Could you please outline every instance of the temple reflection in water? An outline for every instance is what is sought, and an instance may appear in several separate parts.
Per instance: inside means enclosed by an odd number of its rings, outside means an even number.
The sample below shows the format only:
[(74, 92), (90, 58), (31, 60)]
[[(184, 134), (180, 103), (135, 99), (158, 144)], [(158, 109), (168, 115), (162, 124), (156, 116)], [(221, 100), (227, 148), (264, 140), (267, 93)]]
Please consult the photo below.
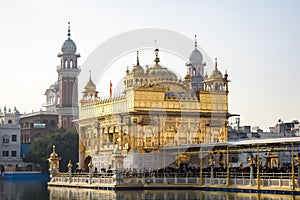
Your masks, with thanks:
[(50, 194), (50, 200), (63, 199), (69, 200), (70, 199), (85, 200), (89, 199), (90, 200), (96, 199), (107, 200), (166, 200), (216, 200), (293, 200), (300, 199), (299, 196), (284, 195), (272, 194), (264, 194), (242, 193), (214, 192), (210, 191), (196, 191), (192, 190), (178, 191), (171, 190), (147, 191), (114, 191), (94, 190), (86, 189), (64, 188), (49, 188)]

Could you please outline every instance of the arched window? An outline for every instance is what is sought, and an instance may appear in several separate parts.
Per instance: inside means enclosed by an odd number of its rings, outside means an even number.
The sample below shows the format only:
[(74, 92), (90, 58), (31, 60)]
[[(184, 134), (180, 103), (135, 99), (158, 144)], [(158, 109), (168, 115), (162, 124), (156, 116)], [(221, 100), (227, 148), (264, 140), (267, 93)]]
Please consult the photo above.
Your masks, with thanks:
[(65, 60), (63, 68), (68, 68), (68, 64), (67, 60)]
[(43, 122), (45, 125), (46, 127), (48, 123), (48, 120), (46, 119), (44, 119)]
[(70, 68), (73, 68), (73, 60), (71, 60), (70, 63)]
[(215, 134), (213, 140), (214, 144), (215, 143), (219, 141), (218, 136), (219, 135)]

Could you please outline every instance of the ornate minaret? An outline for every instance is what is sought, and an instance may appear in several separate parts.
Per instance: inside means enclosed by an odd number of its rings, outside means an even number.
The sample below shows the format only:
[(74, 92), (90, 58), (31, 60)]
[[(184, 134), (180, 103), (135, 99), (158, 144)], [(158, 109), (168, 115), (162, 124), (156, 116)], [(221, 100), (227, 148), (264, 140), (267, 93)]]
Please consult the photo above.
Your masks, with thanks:
[(204, 68), (206, 65), (205, 61), (204, 63), (203, 61), (203, 57), (200, 51), (198, 50), (197, 45), (197, 37), (195, 34), (195, 48), (191, 53), (189, 57), (189, 61), (186, 65), (188, 68), (188, 74), (192, 77), (191, 84), (192, 89), (196, 91), (203, 90), (204, 80)]
[(77, 60), (80, 56), (80, 54), (76, 53), (76, 44), (70, 38), (71, 35), (70, 30), (70, 23), (69, 21), (68, 32), (68, 39), (63, 43), (61, 51), (63, 51), (57, 55), (61, 60), (60, 66), (57, 67), (57, 70), (59, 78), (59, 105), (57, 111), (58, 111), (59, 119), (58, 126), (66, 129), (70, 129), (74, 128), (72, 121), (74, 117), (77, 118), (78, 114), (78, 76), (81, 70), (79, 69), (77, 64)]

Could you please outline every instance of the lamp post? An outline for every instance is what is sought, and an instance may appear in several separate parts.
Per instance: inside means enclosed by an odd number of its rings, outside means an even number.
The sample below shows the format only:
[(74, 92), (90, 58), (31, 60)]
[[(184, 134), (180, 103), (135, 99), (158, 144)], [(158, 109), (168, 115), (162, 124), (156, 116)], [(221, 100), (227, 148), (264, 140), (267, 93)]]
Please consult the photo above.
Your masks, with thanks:
[(298, 153), (297, 156), (296, 161), (297, 159), (297, 166), (298, 170), (297, 179), (297, 187), (299, 187), (300, 183), (300, 153)]
[(92, 183), (91, 178), (92, 180), (93, 168), (92, 160), (91, 159), (89, 165), (88, 163), (89, 171), (89, 183), (91, 184)]
[(227, 168), (226, 182), (226, 186), (229, 187), (230, 183), (230, 176), (229, 161), (229, 146), (227, 146), (226, 162), (226, 168), (227, 166), (226, 170)]
[(257, 146), (257, 187), (259, 190), (261, 186), (260, 171), (260, 164), (259, 151), (258, 144)]
[(213, 184), (213, 171), (215, 163), (214, 156), (213, 157), (213, 153), (212, 151), (210, 157), (209, 161), (209, 165), (211, 169), (211, 184)]
[(250, 168), (250, 181), (249, 182), (251, 183), (249, 183), (252, 187), (253, 183), (253, 172), (254, 158), (252, 154), (250, 154), (248, 160), (248, 161)]
[(72, 168), (73, 166), (70, 159), (69, 162), (67, 166), (68, 167), (69, 179), (69, 183), (73, 182), (72, 181)]
[(292, 190), (295, 190), (295, 177), (294, 162), (294, 145), (292, 142), (292, 163), (291, 161), (292, 165)]
[(204, 147), (200, 147), (200, 156), (199, 154), (200, 162), (200, 166), (199, 164), (200, 170), (199, 168), (200, 172), (200, 182), (199, 180), (200, 187), (203, 183), (203, 176), (202, 167), (203, 163), (201, 162), (203, 162), (202, 158), (203, 154), (202, 149)]

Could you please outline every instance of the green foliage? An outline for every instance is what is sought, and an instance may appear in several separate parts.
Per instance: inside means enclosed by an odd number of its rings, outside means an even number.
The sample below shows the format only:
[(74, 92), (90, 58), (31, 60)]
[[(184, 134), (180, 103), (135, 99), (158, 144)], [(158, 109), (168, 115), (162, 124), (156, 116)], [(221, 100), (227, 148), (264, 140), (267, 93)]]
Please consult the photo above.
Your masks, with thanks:
[(63, 129), (57, 129), (48, 135), (37, 138), (32, 142), (30, 152), (28, 156), (24, 161), (27, 162), (31, 162), (40, 164), (44, 173), (47, 173), (49, 165), (47, 160), (52, 152), (53, 146), (54, 144), (56, 148), (56, 152), (61, 159), (60, 162), (60, 171), (68, 171), (67, 165), (70, 159), (71, 160), (74, 168), (75, 168), (78, 161), (78, 135), (76, 130), (72, 131), (67, 131)]

